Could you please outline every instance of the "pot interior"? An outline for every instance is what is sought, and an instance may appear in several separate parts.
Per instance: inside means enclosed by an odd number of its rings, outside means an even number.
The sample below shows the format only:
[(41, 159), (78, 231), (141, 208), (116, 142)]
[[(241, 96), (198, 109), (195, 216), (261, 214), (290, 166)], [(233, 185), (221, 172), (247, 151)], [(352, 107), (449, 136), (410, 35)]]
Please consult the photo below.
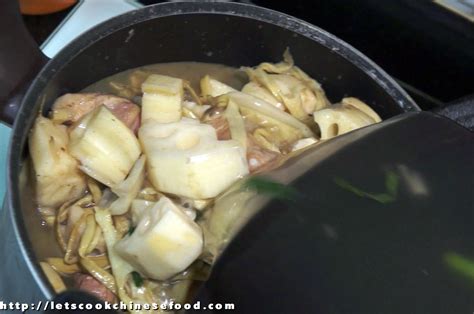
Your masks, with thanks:
[[(27, 155), (27, 134), (39, 109), (46, 113), (57, 97), (68, 92), (77, 92), (99, 80), (125, 70), (151, 64), (182, 61), (217, 63), (238, 67), (243, 65), (252, 66), (264, 61), (276, 62), (280, 60), (285, 49), (289, 48), (297, 65), (322, 84), (331, 102), (336, 102), (348, 95), (362, 99), (385, 119), (407, 111), (419, 110), (398, 86), (368, 60), (350, 47), (328, 34), (301, 22), (275, 12), (245, 6), (201, 4), (208, 12), (200, 12), (190, 4), (175, 4), (166, 6), (154, 6), (124, 15), (103, 24), (79, 38), (66, 48), (45, 67), (33, 84), (24, 100), (22, 111), (15, 126), (10, 164), (10, 193), (12, 207), (18, 215), (16, 219), (21, 234), (34, 259), (40, 260), (59, 253), (59, 249), (56, 244), (51, 243), (52, 235), (47, 235), (35, 208), (33, 191), (28, 183), (29, 170), (20, 163)], [(180, 14), (162, 16), (161, 7), (170, 10), (183, 9)], [(18, 175), (23, 166), (23, 176)], [(215, 12), (209, 12), (211, 7)]]

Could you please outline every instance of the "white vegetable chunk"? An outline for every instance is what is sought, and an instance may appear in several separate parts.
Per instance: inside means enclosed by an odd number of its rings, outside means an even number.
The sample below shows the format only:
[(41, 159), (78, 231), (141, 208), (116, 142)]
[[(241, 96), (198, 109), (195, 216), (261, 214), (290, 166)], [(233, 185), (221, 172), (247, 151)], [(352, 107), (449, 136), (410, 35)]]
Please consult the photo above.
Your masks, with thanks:
[(112, 188), (123, 181), (130, 171), (141, 152), (140, 144), (131, 130), (121, 121), (114, 116), (105, 106), (101, 106), (88, 114), (73, 128), (70, 134), (71, 140), (69, 147), (72, 156), (79, 160), (81, 170), (98, 181)]
[(36, 177), (36, 185), (37, 201), (40, 206), (55, 208), (70, 200), (76, 199), (82, 195), (86, 187), (84, 175), (78, 170), (78, 163), (69, 153), (67, 149), (69, 139), (66, 126), (54, 124), (50, 119), (39, 116), (36, 120), (29, 138), (29, 149)]
[(324, 109), (314, 112), (313, 116), (315, 121), (319, 127), (321, 132), (321, 139), (323, 140), (331, 138), (371, 124), (377, 123), (381, 121), (380, 117), (368, 106), (356, 98), (344, 98), (341, 103), (336, 104)]
[(183, 118), (181, 121), (167, 124), (147, 123), (140, 128), (139, 137), (147, 157), (147, 168), (150, 181), (157, 190), (193, 199), (205, 199), (215, 197), (238, 179), (249, 173), (244, 149), (236, 140), (218, 141), (215, 130), (211, 125), (203, 124), (196, 120)]
[(351, 106), (363, 112), (370, 117), (377, 123), (382, 121), (380, 117), (373, 109), (363, 102), (357, 98), (353, 97), (345, 97), (347, 98), (343, 98), (341, 102), (342, 104)]
[(203, 248), (203, 233), (199, 226), (193, 221), (177, 206), (169, 198), (163, 197), (152, 207), (146, 207), (135, 230), (131, 235), (126, 237), (119, 241), (115, 247), (118, 254), (132, 265), (136, 269), (149, 278), (160, 280), (165, 280), (184, 270), (199, 257)]
[(163, 123), (175, 122), (181, 118), (183, 97), (183, 81), (184, 80), (163, 75), (151, 74), (142, 85), (142, 90), (143, 94), (142, 101), (142, 122), (151, 119)]

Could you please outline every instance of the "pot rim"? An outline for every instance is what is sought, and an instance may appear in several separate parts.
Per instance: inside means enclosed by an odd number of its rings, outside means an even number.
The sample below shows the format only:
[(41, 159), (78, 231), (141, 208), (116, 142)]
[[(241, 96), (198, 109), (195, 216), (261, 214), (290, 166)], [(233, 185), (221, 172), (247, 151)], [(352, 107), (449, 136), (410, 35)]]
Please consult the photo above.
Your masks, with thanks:
[(22, 159), (22, 148), (26, 138), (25, 119), (36, 113), (36, 106), (28, 106), (27, 104), (36, 102), (36, 97), (55, 73), (90, 46), (119, 30), (139, 23), (158, 18), (176, 15), (203, 14), (227, 15), (257, 20), (262, 22), (276, 25), (317, 42), (348, 60), (369, 76), (387, 93), (393, 98), (404, 111), (420, 111), (420, 109), (407, 93), (383, 70), (371, 60), (356, 49), (335, 36), (309, 23), (294, 17), (269, 9), (248, 4), (225, 2), (172, 2), (152, 5), (128, 12), (101, 23), (77, 37), (47, 63), (33, 81), (24, 98), (19, 112), (14, 124), (8, 152), (7, 183), (6, 203), (12, 219), (14, 232), (17, 239), (21, 253), (25, 258), (26, 264), (43, 295), (50, 300), (56, 294), (43, 272), (31, 246), (20, 209), (19, 180), (18, 175), (21, 169)]

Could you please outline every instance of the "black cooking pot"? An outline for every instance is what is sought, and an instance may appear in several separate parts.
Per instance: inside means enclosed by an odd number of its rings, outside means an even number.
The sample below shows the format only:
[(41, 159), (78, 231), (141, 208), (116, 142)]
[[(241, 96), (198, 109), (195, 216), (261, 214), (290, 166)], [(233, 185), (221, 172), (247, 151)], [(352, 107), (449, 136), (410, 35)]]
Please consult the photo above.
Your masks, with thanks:
[[(46, 113), (57, 97), (68, 92), (76, 92), (101, 79), (121, 71), (149, 64), (180, 61), (193, 61), (219, 63), (232, 66), (255, 65), (264, 61), (279, 61), (286, 47), (290, 47), (293, 56), (299, 66), (321, 83), (331, 101), (335, 102), (347, 95), (358, 97), (366, 102), (385, 119), (409, 112), (418, 112), (419, 108), (393, 79), (361, 53), (332, 35), (301, 20), (273, 11), (249, 5), (230, 3), (170, 3), (151, 6), (127, 13), (100, 24), (75, 40), (42, 67), (45, 60), (20, 24), (20, 17), (15, 7), (15, 1), (2, 1), (0, 8), (8, 17), (0, 21), (0, 27), (3, 31), (0, 54), (0, 60), (9, 74), (2, 79), (3, 90), (0, 96), (3, 100), (2, 119), (9, 124), (14, 120), (12, 139), (8, 160), (8, 188), (5, 205), (11, 218), (4, 217), (2, 227), (6, 235), (1, 252), (4, 268), (2, 284), (8, 283), (8, 289), (0, 283), (0, 292), (7, 301), (23, 301), (28, 302), (54, 298), (54, 292), (39, 267), (38, 260), (58, 253), (58, 249), (50, 236), (46, 236), (36, 211), (33, 194), (23, 176), (25, 172), (23, 162), (27, 156), (27, 135), (38, 112)], [(263, 299), (269, 298), (262, 289), (258, 292)], [(288, 288), (286, 297), (293, 298), (292, 289)], [(254, 294), (254, 290), (248, 289), (248, 295)], [(279, 274), (274, 273), (275, 285)], [(11, 219), (11, 226), (6, 223), (6, 219)], [(295, 278), (295, 284), (300, 283), (299, 279)], [(11, 233), (7, 227), (14, 227)], [(462, 127), (452, 126), (458, 130)], [(297, 254), (308, 254), (302, 251)]]

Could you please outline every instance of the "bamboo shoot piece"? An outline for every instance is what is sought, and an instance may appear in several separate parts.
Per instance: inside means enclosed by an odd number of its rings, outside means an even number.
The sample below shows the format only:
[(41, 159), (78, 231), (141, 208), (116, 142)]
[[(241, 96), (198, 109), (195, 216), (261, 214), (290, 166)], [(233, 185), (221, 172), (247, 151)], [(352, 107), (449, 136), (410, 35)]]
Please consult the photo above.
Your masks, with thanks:
[(65, 290), (66, 290), (66, 287), (63, 281), (59, 275), (48, 263), (44, 262), (40, 262), (40, 265), (43, 271), (50, 283), (56, 293), (60, 293)]
[(71, 153), (80, 163), (80, 169), (98, 181), (110, 187), (114, 187), (125, 179), (128, 174), (141, 153), (140, 145), (137, 139), (131, 130), (122, 122), (113, 115), (104, 105), (87, 114), (70, 132), (71, 140), (69, 147)]
[(149, 119), (162, 123), (166, 123), (178, 121), (181, 117), (182, 113), (182, 107), (184, 88), (184, 83), (182, 79), (172, 77), (163, 75), (151, 74), (142, 85), (142, 90), (143, 94), (142, 101), (142, 121), (145, 121)]
[(85, 190), (86, 186), (86, 182), (84, 177), (79, 171), (77, 162), (69, 153), (67, 148), (69, 140), (66, 126), (54, 124), (50, 119), (39, 116), (36, 120), (29, 138), (29, 148), (34, 169), (36, 176), (36, 186), (37, 200), (40, 207), (47, 207), (56, 208), (69, 201), (79, 198)]
[(149, 207), (145, 209), (135, 230), (132, 234), (119, 241), (115, 247), (120, 256), (128, 262), (141, 273), (152, 279), (165, 280), (184, 270), (193, 262), (198, 258), (202, 251), (203, 245), (203, 235), (199, 226), (168, 198), (162, 197), (153, 207)]

